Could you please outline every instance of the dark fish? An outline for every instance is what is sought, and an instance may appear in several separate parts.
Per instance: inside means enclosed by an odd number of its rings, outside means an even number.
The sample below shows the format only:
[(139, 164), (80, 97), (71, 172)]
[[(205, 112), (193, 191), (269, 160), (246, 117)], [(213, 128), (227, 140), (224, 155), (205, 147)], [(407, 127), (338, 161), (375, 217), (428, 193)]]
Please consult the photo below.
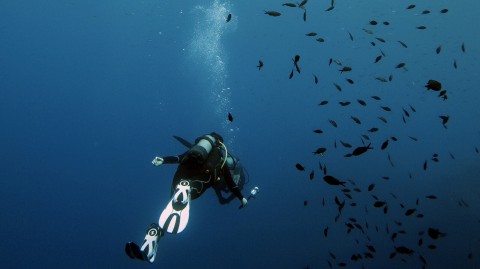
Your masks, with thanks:
[(379, 129), (375, 127), (372, 128), (367, 131), (369, 132), (373, 132), (371, 133), (376, 132), (379, 130)]
[(265, 11), (264, 15), (265, 14), (266, 14), (270, 16), (276, 17), (281, 15), (281, 13), (276, 11)]
[(414, 141), (418, 141), (419, 140), (415, 137), (411, 136), (408, 137)]
[(264, 66), (263, 61), (259, 60), (258, 65), (257, 64), (256, 68), (257, 66), (260, 71), (263, 66)]
[(361, 124), (360, 118), (359, 120), (357, 117), (351, 116), (351, 119), (354, 120), (355, 123), (360, 124)]
[(430, 13), (430, 11), (428, 10), (424, 10), (424, 12), (423, 10), (421, 14), (425, 15)]
[(380, 100), (382, 99), (378, 96), (372, 96), (370, 97), (376, 100)]
[(231, 113), (228, 113), (228, 119), (231, 123), (233, 121), (233, 117)]
[(319, 134), (323, 133), (324, 132), (320, 129), (317, 129), (312, 132)]
[(399, 40), (398, 42), (405, 48), (408, 48), (407, 44)]
[(386, 203), (385, 201), (377, 201), (374, 203), (374, 207), (375, 207), (379, 208), (384, 206)]
[(442, 119), (442, 123), (445, 129), (446, 128), (447, 128), (446, 124), (447, 124), (449, 120), (449, 116), (447, 115), (440, 115), (442, 116), (438, 116)]
[(369, 136), (365, 134), (361, 134), (363, 135), (361, 136), (367, 140), (370, 140)]
[(432, 199), (437, 199), (437, 196), (433, 195), (429, 195), (424, 197), (427, 197), (425, 198)]
[(458, 61), (454, 60), (453, 63), (454, 68), (457, 69), (458, 65), (457, 67), (457, 62)]
[(354, 39), (353, 36), (349, 31), (348, 33), (351, 41), (355, 40)]
[(322, 147), (321, 147), (317, 149), (315, 149), (317, 150), (312, 153), (316, 155), (318, 154), (322, 154), (325, 153), (327, 149)]
[(354, 81), (352, 79), (346, 78), (346, 81), (350, 84), (354, 84)]
[(314, 83), (317, 84), (318, 84), (318, 80), (319, 81), (317, 76), (316, 75), (312, 75), (314, 76)]
[(330, 11), (334, 9), (334, 6), (333, 5), (331, 6), (324, 11)]
[(435, 250), (437, 247), (435, 245), (431, 244), (426, 247), (433, 250)]
[(389, 140), (388, 139), (384, 142), (383, 143), (381, 147), (381, 150), (383, 150), (387, 148), (388, 146)]
[(352, 146), (348, 143), (344, 142), (341, 140), (340, 139), (341, 144), (346, 148), (351, 148)]
[(338, 103), (342, 106), (347, 106), (352, 102), (346, 101), (344, 102), (340, 102)]
[[(389, 176), (382, 176), (382, 179), (387, 180), (391, 179), (390, 178)], [(393, 193), (392, 195), (394, 196)]]
[(227, 23), (231, 21), (232, 17), (232, 14), (228, 14), (227, 19), (226, 17), (226, 21)]
[(440, 13), (447, 13), (448, 11), (449, 10), (445, 8), (445, 9), (440, 10)]
[(388, 78), (388, 80), (390, 83), (393, 79), (393, 75), (390, 74)]
[(410, 109), (414, 112), (416, 112), (415, 108), (411, 105), (409, 105)]
[(392, 135), (391, 139), (396, 142), (397, 141), (399, 140), (395, 137), (393, 136)]
[(314, 170), (312, 170), (309, 175), (309, 179), (312, 180), (314, 179)]
[(367, 248), (372, 252), (376, 252), (376, 248), (375, 250), (374, 246), (370, 245), (367, 245)]
[(435, 240), (446, 236), (446, 233), (441, 232), (437, 229), (431, 228), (428, 229), (428, 234), (431, 238)]
[(416, 27), (417, 29), (424, 30), (428, 27), (425, 26), (420, 26)]
[(329, 60), (329, 67), (333, 61), (333, 59), (331, 57)]
[(376, 77), (375, 79), (380, 81), (383, 82), (387, 82), (388, 80), (383, 77)]
[(301, 164), (297, 163), (295, 166), (297, 170), (301, 171), (305, 171), (305, 169)]
[(343, 181), (341, 181), (337, 179), (332, 176), (327, 175), (323, 177), (324, 180), (327, 184), (336, 186), (341, 185), (341, 186), (345, 186), (345, 182)]
[(374, 62), (374, 63), (378, 63), (382, 58), (382, 55), (378, 55), (380, 56), (377, 56)]
[(295, 55), (293, 60), (294, 64), (298, 63), (299, 59), (300, 61), (300, 56), (299, 55)]
[(326, 238), (328, 235), (328, 229), (329, 229), (327, 226), (325, 229), (324, 227), (323, 233)]
[(373, 183), (368, 186), (368, 191), (372, 191), (374, 189), (375, 185), (375, 183), (374, 185)]
[(337, 128), (338, 125), (337, 124), (334, 120), (329, 119), (330, 124), (334, 127)]
[(462, 43), (461, 48), (462, 52), (465, 53), (466, 53), (465, 45), (466, 44)]
[(406, 64), (404, 63), (400, 63), (398, 64), (397, 64), (395, 68), (398, 68), (396, 69), (400, 68), (404, 68)]
[(324, 105), (328, 104), (328, 101), (326, 100), (322, 101), (317, 105)]
[(305, 6), (305, 5), (308, 1), (309, 0), (304, 0), (297, 6), (301, 8)]
[(450, 152), (449, 153), (450, 157), (453, 159), (455, 159), (454, 155)]
[(412, 4), (410, 5), (405, 9), (412, 9), (416, 7), (416, 5)]
[(358, 99), (357, 100), (357, 101), (360, 105), (365, 106), (366, 106), (366, 102), (364, 100)]
[(333, 83), (336, 88), (338, 91), (342, 91), (342, 90), (341, 86), (335, 83)]
[(395, 247), (396, 252), (402, 254), (412, 255), (414, 252), (415, 251), (404, 246), (399, 246), (401, 247)]
[(372, 144), (368, 144), (368, 146), (365, 146), (357, 147), (352, 153), (353, 156), (358, 156), (366, 152), (370, 149), (374, 149), (369, 146)]
[(381, 106), (382, 109), (388, 112), (392, 111), (391, 110), (389, 107), (385, 106)]
[(436, 54), (439, 54), (441, 51), (442, 47), (440, 46), (436, 48)]
[(289, 74), (289, 79), (293, 79), (292, 78), (294, 75), (294, 71), (292, 68), (290, 75)]
[(307, 206), (309, 201), (308, 200), (304, 200), (303, 204), (305, 205), (303, 206)]
[(404, 113), (407, 117), (410, 117), (409, 113), (403, 108), (402, 109)]
[(320, 37), (315, 40), (321, 43), (325, 42), (325, 39), (321, 37)]
[(377, 40), (383, 43), (386, 43), (386, 40), (382, 38), (378, 37), (375, 37)]
[(413, 214), (416, 210), (417, 209), (409, 209), (405, 212), (405, 216), (409, 216)]
[(387, 26), (391, 24), (387, 21), (385, 21), (384, 20), (383, 25)]
[(379, 23), (377, 21), (373, 20), (372, 20), (368, 23), (371, 25), (376, 25)]
[(303, 16), (303, 20), (306, 21), (307, 19), (307, 12), (305, 8)]
[(295, 7), (298, 6), (294, 3), (285, 3), (281, 5), (284, 6), (291, 7)]
[(426, 170), (427, 170), (427, 161), (426, 159), (423, 165), (423, 169)]
[(341, 74), (344, 72), (348, 72), (352, 71), (352, 68), (348, 66), (344, 66), (343, 68), (339, 70)]

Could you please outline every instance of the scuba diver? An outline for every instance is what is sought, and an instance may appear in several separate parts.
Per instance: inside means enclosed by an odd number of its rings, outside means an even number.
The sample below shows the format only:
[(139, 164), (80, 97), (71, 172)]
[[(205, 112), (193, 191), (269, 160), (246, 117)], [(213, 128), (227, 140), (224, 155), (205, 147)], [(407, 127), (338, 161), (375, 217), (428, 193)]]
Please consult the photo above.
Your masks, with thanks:
[[(155, 157), (151, 163), (156, 166), (164, 164), (178, 164), (171, 186), (171, 200), (161, 214), (158, 223), (152, 223), (147, 232), (141, 247), (132, 242), (128, 242), (125, 247), (126, 254), (133, 259), (147, 260), (152, 264), (155, 259), (159, 239), (166, 233), (176, 234), (182, 232), (188, 223), (189, 215), (190, 201), (200, 197), (210, 186), (214, 189), (221, 204), (226, 204), (238, 197), (241, 204), (239, 208), (245, 207), (249, 199), (254, 198), (259, 191), (258, 187), (254, 187), (247, 198), (242, 195), (241, 190), (245, 183), (245, 175), (243, 167), (238, 160), (229, 153), (220, 134), (214, 132), (196, 138), (194, 145), (179, 137), (173, 136), (190, 149), (179, 156)], [(230, 193), (230, 197), (224, 198), (221, 192)]]

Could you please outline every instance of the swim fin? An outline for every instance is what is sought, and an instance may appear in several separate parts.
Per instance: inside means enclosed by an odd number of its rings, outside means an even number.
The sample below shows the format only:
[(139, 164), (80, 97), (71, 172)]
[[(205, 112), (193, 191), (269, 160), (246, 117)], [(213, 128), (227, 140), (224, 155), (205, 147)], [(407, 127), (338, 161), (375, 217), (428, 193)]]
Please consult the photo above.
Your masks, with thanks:
[(132, 259), (138, 259), (143, 261), (147, 261), (147, 260), (151, 263), (153, 263), (155, 259), (157, 251), (159, 237), (163, 236), (163, 232), (157, 224), (153, 223), (147, 231), (141, 248), (133, 242), (128, 242), (125, 247), (125, 251), (128, 256)]
[(189, 182), (183, 179), (176, 187), (175, 193), (164, 210), (160, 216), (159, 221), (160, 228), (164, 231), (170, 233), (175, 234), (179, 233), (183, 231), (187, 225), (189, 219), (189, 215), (190, 201), (191, 197), (190, 192), (191, 192)]

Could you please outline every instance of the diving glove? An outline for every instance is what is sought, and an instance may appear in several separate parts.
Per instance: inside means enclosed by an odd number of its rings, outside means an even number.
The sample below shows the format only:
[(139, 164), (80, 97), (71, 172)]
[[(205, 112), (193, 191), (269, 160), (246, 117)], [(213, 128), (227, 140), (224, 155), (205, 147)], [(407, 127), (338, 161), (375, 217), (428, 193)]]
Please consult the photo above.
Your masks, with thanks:
[(242, 198), (241, 202), (241, 206), (238, 208), (240, 209), (244, 207), (248, 204), (248, 200), (246, 198)]
[(156, 166), (162, 165), (164, 161), (164, 159), (160, 157), (156, 157), (152, 160), (152, 164)]

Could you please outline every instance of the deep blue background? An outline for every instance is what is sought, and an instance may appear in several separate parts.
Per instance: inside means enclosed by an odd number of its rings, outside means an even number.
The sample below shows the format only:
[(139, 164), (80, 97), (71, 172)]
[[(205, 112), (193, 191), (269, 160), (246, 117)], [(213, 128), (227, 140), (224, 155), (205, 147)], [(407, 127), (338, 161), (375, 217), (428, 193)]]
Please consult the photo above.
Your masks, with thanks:
[[(292, 268), (327, 268), (327, 260), (335, 264), (344, 261), (352, 268), (421, 268), (419, 253), (427, 259), (429, 268), (480, 268), (480, 242), (479, 157), (474, 148), (480, 148), (479, 63), (478, 1), (337, 1), (334, 11), (324, 12), (331, 1), (308, 1), (306, 23), (301, 9), (281, 6), (282, 1), (91, 1), (19, 1), (0, 1), (0, 268)], [(174, 166), (153, 167), (150, 162), (154, 156), (174, 155), (186, 150), (171, 137), (177, 134), (189, 140), (212, 130), (223, 134), (231, 151), (243, 161), (251, 177), (244, 193), (257, 184), (262, 192), (243, 210), (237, 210), (238, 201), (220, 207), (212, 190), (192, 203), (188, 228), (181, 234), (162, 238), (155, 265), (132, 261), (122, 252), (126, 241), (141, 241), (150, 223), (156, 221), (167, 201)], [(343, 180), (354, 180), (363, 193), (353, 193), (357, 207), (346, 207), (338, 224), (334, 222), (337, 209), (333, 197), (350, 202), (337, 188), (323, 183), (317, 162), (327, 165), (328, 173)], [(357, 158), (342, 157), (351, 150), (341, 147), (340, 140), (361, 146), (360, 135), (377, 126), (381, 131), (369, 135), (374, 149)], [(418, 232), (435, 227), (448, 234), (437, 242), (424, 236), (425, 245), (417, 247)], [(450, 99), (443, 101), (422, 86), (430, 79), (440, 80)], [(365, 189), (371, 183), (377, 183), (373, 194), (388, 202), (391, 211), (386, 215), (372, 206), (374, 200)], [(347, 235), (345, 224), (351, 216), (370, 227), (365, 235), (356, 230)], [(416, 255), (388, 259), (389, 254), (400, 244), (415, 248)], [(367, 251), (365, 244), (377, 247), (375, 258), (352, 262), (350, 255)], [(300, 54), (301, 73), (288, 80), (294, 54)], [(327, 65), (330, 57), (354, 68), (351, 73), (339, 74), (337, 64)], [(416, 207), (426, 218), (404, 217), (404, 209)], [(392, 135), (400, 140), (381, 152), (380, 144)], [(317, 31), (327, 42), (319, 43), (304, 34)], [(325, 156), (313, 156), (311, 152), (320, 146), (327, 147)], [(263, 14), (264, 10), (279, 10), (283, 15), (275, 18)], [(402, 229), (407, 232), (392, 243), (391, 232)], [(429, 162), (426, 172), (422, 166), (436, 152), (441, 162)], [(443, 128), (439, 115), (450, 115), (448, 129)], [(392, 74), (393, 81), (385, 84), (374, 79)], [(402, 123), (402, 108), (411, 112), (406, 124)], [(386, 55), (378, 64), (373, 63), (381, 48)], [(391, 22), (389, 26), (367, 24), (372, 20)], [(308, 169), (303, 173), (294, 169), (297, 161)], [(260, 58), (266, 64), (260, 72), (255, 66)], [(424, 195), (437, 194), (439, 200), (425, 200)], [(339, 107), (337, 101), (352, 101), (351, 106)], [(361, 118), (362, 126), (352, 122), (351, 115)], [(232, 124), (225, 119), (229, 111), (235, 116)], [(357, 104), (358, 97), (368, 102), (365, 108)], [(327, 119), (336, 120), (339, 128), (332, 128)], [(307, 174), (314, 168), (316, 176), (311, 182)], [(433, 242), (439, 249), (429, 250), (424, 246)], [(396, 167), (391, 167), (386, 157), (389, 152)], [(233, 13), (232, 22), (225, 23), (226, 14)], [(408, 71), (394, 67), (404, 61)], [(404, 8), (413, 2), (418, 6), (411, 11)], [(392, 107), (392, 112), (384, 112), (379, 105)], [(389, 122), (385, 125), (376, 117), (385, 116)], [(344, 91), (338, 92), (332, 83), (340, 84)], [(325, 131), (320, 136), (311, 131), (319, 128)], [(370, 99), (371, 94), (383, 97), (381, 101)], [(408, 49), (401, 47), (397, 40), (407, 42)], [(329, 236), (324, 238), (323, 229), (329, 226)], [(312, 74), (319, 76), (319, 84), (314, 84)], [(354, 79), (355, 85), (349, 85), (344, 78)], [(470, 207), (457, 205), (462, 198)], [(336, 255), (336, 262), (329, 257), (328, 250)], [(434, 49), (441, 45), (443, 51), (437, 55)], [(323, 100), (331, 101), (325, 106), (316, 105)], [(439, 13), (441, 8), (449, 8), (448, 14)], [(424, 31), (415, 29), (419, 25), (428, 26)], [(416, 114), (409, 110), (409, 104), (416, 108)], [(464, 41), (466, 54), (459, 48)], [(373, 37), (387, 39), (384, 44)], [(459, 69), (452, 67), (455, 58)], [(368, 35), (362, 28), (375, 32)], [(417, 143), (407, 137), (418, 137)], [(402, 221), (400, 228), (393, 221)], [(426, 9), (432, 13), (420, 15)]]

